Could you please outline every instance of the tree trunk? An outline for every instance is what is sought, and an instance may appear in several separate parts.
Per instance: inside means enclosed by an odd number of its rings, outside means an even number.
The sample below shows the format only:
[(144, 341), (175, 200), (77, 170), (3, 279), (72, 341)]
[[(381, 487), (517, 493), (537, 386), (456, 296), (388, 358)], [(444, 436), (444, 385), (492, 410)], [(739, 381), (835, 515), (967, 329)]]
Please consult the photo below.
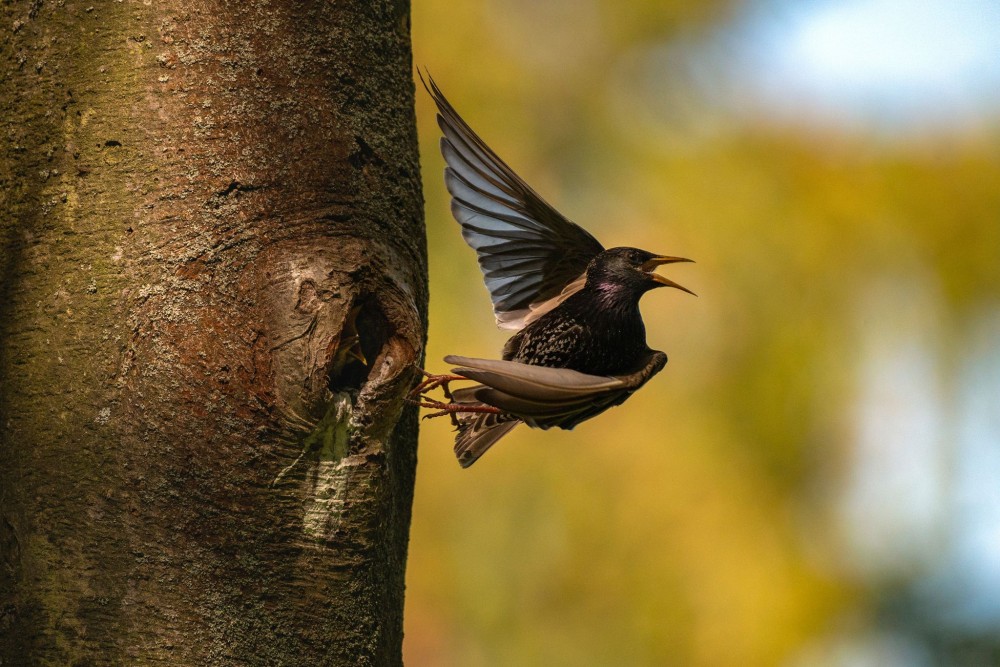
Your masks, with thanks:
[(407, 1), (342, 2), (135, 0), (9, 0), (1, 6), (0, 112), (4, 157), (0, 170), (0, 664), (385, 665), (401, 663), (403, 581), (416, 455), (417, 414), (402, 403), (423, 348), (426, 314), (426, 263), (414, 114)]

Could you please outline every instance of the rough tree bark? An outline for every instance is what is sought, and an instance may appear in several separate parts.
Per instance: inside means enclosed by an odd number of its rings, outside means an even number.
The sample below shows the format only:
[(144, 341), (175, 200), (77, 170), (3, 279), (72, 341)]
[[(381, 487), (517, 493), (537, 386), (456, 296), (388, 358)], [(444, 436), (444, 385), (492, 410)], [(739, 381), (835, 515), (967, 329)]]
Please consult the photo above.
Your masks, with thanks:
[(279, 0), (6, 0), (0, 7), (0, 115), (4, 158), (0, 165), (0, 654), (1, 664), (376, 665), (400, 664), (404, 570), (416, 455), (417, 415), (402, 402), (423, 348), (426, 306), (426, 264), (411, 75), (408, 2), (401, 0), (326, 2)]

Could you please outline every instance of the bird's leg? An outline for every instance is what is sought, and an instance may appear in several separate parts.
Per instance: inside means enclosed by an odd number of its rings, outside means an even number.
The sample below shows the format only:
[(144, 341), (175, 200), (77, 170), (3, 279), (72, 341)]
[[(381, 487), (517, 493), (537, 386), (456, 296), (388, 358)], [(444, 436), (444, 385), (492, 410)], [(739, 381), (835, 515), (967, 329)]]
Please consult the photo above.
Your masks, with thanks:
[[(449, 415), (455, 423), (456, 415), (462, 413), (480, 413), (501, 414), (501, 410), (492, 406), (476, 404), (455, 403), (448, 383), (454, 381), (469, 380), (463, 376), (444, 374), (438, 375), (430, 373), (423, 369), (419, 369), (426, 379), (419, 383), (409, 394), (407, 398), (408, 402), (417, 406), (437, 410), (436, 412), (425, 415), (425, 419)], [(447, 402), (431, 398), (425, 395), (439, 386), (442, 390)]]
[(424, 397), (421, 399), (407, 399), (413, 404), (426, 408), (436, 409), (439, 411), (425, 415), (423, 419), (428, 419), (448, 415), (453, 417), (457, 414), (462, 413), (476, 413), (501, 414), (502, 410), (493, 406), (478, 404), (446, 403)]

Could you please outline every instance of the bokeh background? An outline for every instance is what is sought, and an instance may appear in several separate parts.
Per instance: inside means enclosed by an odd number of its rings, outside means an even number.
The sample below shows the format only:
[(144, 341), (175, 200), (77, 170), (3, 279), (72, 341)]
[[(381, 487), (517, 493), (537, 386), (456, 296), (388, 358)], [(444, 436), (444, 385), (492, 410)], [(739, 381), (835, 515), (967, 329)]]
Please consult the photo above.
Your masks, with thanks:
[[(750, 665), (907, 667), (1000, 664), (1000, 5), (994, 0), (699, 1), (659, 0), (413, 0), (414, 62), (427, 67), (466, 120), (546, 199), (609, 246), (633, 245), (698, 261), (664, 270), (700, 297), (660, 289), (642, 300), (650, 345), (670, 355), (666, 370), (625, 404), (569, 432), (515, 431), (466, 472), (453, 460), (451, 428), (445, 419), (424, 422), (410, 547), (404, 653), (408, 665)], [(448, 212), (431, 101), (417, 90), (433, 292), (428, 367), (444, 371), (443, 355), (496, 356), (507, 336), (496, 328), (475, 259)]]

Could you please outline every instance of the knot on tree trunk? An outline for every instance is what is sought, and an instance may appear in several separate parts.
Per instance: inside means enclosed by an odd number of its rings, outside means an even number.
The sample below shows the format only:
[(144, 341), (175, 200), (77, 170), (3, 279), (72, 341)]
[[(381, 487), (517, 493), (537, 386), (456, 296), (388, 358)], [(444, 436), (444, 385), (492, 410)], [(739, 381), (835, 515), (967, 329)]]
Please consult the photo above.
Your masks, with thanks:
[(299, 243), (278, 243), (259, 257), (253, 273), (256, 279), (273, 385), (267, 388), (284, 425), (293, 433), (310, 434), (328, 418), (333, 405), (347, 405), (351, 426), (346, 450), (338, 454), (372, 454), (383, 445), (404, 404), (403, 399), (414, 377), (414, 366), (422, 347), (422, 329), (410, 276), (393, 268), (392, 251), (368, 240), (342, 237), (310, 240), (310, 253), (304, 254)]

